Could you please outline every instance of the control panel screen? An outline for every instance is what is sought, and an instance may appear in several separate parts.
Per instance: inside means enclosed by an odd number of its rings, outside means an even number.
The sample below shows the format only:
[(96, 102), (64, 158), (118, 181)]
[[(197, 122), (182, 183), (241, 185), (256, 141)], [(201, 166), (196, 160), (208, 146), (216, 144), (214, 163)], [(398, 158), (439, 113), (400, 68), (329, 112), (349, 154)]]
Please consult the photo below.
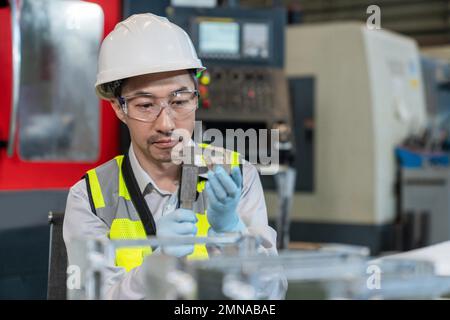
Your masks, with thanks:
[(243, 26), (243, 56), (251, 58), (258, 58), (267, 59), (269, 56), (269, 28), (268, 24), (264, 23), (245, 23)]
[(235, 22), (209, 21), (202, 21), (199, 25), (199, 46), (200, 56), (238, 56), (240, 52), (239, 39), (239, 24)]

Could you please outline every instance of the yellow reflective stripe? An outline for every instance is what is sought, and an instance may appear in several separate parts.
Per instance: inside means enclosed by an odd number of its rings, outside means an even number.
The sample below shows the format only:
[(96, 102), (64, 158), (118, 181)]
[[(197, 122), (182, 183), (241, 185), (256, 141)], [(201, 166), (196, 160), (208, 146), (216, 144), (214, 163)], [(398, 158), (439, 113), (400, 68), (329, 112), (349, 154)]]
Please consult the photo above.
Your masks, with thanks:
[(115, 157), (115, 159), (117, 163), (119, 171), (119, 196), (124, 198), (127, 200), (131, 200), (129, 193), (123, 178), (122, 169), (122, 164), (124, 156), (123, 155)]
[[(111, 226), (109, 237), (112, 240), (139, 239), (146, 239), (146, 235), (144, 227), (141, 221), (133, 221), (129, 219), (122, 218), (118, 219), (114, 219)], [(116, 265), (125, 268), (127, 272), (136, 267), (140, 266), (146, 256), (152, 253), (151, 247), (124, 247), (116, 250)]]
[(205, 187), (206, 181), (207, 180), (201, 180), (203, 181), (199, 181), (197, 184), (197, 192), (201, 193), (201, 191), (202, 193)]
[(239, 153), (235, 151), (232, 152), (231, 164), (231, 168), (238, 166), (239, 166), (240, 162), (239, 164)]
[(152, 253), (151, 247), (137, 247), (127, 248), (126, 247), (122, 248), (116, 249), (116, 261), (115, 259), (116, 266), (122, 267), (128, 272), (133, 269), (142, 265), (144, 258)]
[(113, 220), (110, 230), (110, 239), (145, 239), (146, 235), (144, 227), (140, 220), (135, 221), (125, 218), (118, 218)]
[(200, 156), (200, 161), (202, 166), (206, 166), (207, 165), (205, 160), (204, 157), (203, 152)]
[[(206, 166), (206, 162), (204, 158), (203, 151), (200, 156), (201, 165), (204, 166)], [(199, 146), (204, 149), (209, 147), (210, 145), (204, 143), (200, 143)]]
[(100, 185), (95, 169), (92, 169), (87, 172), (88, 176), (90, 189), (92, 198), (94, 205), (95, 208), (97, 209), (105, 207), (105, 204)]
[[(205, 213), (196, 213), (196, 214), (198, 221), (196, 224), (197, 228), (197, 232), (196, 236), (199, 237), (205, 237), (208, 235), (208, 231), (210, 227), (210, 225), (207, 219), (206, 211), (205, 209)], [(187, 259), (190, 260), (197, 260), (208, 259), (208, 252), (205, 244), (196, 244), (195, 246), (194, 244), (194, 249), (193, 253), (188, 256)]]

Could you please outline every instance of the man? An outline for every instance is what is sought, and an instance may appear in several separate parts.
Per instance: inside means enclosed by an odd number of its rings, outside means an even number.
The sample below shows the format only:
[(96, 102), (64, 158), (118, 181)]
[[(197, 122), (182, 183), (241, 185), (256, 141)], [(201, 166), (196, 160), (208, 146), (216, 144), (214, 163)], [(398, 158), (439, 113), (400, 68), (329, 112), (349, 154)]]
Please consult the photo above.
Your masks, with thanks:
[[(131, 138), (131, 145), (127, 155), (118, 157), (88, 172), (85, 177), (71, 188), (68, 197), (63, 230), (70, 266), (81, 263), (77, 256), (74, 239), (85, 237), (93, 237), (101, 239), (142, 239), (151, 234), (162, 236), (204, 236), (230, 232), (241, 232), (260, 236), (264, 240), (258, 251), (270, 255), (276, 254), (276, 232), (268, 226), (266, 208), (261, 184), (255, 167), (247, 162), (241, 166), (235, 161), (231, 163), (231, 175), (221, 166), (216, 166), (203, 176), (197, 187), (199, 195), (193, 210), (177, 209), (180, 166), (172, 160), (172, 150), (181, 144), (185, 144), (193, 133), (198, 98), (196, 73), (204, 69), (187, 34), (180, 28), (164, 18), (149, 14), (141, 14), (133, 16), (118, 24), (103, 42), (100, 51), (96, 90), (98, 96), (109, 101), (118, 118), (128, 126)], [(179, 257), (208, 258), (208, 249), (203, 244), (158, 248), (153, 253), (151, 248), (117, 249), (115, 265), (108, 266), (108, 274), (105, 280), (106, 297), (113, 299), (145, 299), (144, 272), (143, 258), (151, 254), (165, 254)], [(269, 295), (275, 297), (281, 297), (278, 283)], [(178, 131), (187, 132), (189, 137), (184, 139), (174, 133)]]

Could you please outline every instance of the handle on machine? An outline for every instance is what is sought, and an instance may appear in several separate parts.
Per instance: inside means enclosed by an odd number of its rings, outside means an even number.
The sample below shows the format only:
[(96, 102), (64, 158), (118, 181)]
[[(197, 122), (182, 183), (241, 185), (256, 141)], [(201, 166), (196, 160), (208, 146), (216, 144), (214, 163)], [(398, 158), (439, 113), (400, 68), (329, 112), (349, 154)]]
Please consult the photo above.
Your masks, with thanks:
[(12, 50), (12, 62), (13, 66), (12, 85), (12, 98), (11, 109), (10, 124), (8, 140), (0, 142), (0, 147), (7, 147), (7, 156), (12, 157), (14, 150), (14, 142), (17, 124), (17, 118), (19, 98), (20, 79), (21, 57), (21, 45), (20, 22), (20, 11), (22, 0), (9, 0), (9, 5), (11, 9)]

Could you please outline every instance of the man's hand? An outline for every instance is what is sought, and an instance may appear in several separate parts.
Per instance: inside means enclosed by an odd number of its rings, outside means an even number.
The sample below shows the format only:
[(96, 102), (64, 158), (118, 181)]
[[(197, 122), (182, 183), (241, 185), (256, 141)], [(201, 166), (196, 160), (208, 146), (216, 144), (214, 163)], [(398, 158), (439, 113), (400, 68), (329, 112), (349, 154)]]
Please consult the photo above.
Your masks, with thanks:
[(234, 167), (231, 172), (231, 176), (218, 164), (213, 171), (208, 172), (208, 181), (206, 184), (205, 189), (207, 193), (208, 199), (207, 217), (210, 225), (215, 232), (237, 232), (242, 230), (245, 226), (240, 219), (236, 210), (240, 199), (242, 187), (242, 176), (239, 167)]
[[(185, 209), (176, 209), (176, 210), (160, 218), (157, 224), (157, 235), (163, 237), (188, 236), (195, 236), (197, 231), (195, 224), (197, 220), (195, 213), (193, 211)], [(163, 253), (178, 257), (182, 257), (191, 254), (194, 250), (194, 245), (162, 246), (161, 248)]]

